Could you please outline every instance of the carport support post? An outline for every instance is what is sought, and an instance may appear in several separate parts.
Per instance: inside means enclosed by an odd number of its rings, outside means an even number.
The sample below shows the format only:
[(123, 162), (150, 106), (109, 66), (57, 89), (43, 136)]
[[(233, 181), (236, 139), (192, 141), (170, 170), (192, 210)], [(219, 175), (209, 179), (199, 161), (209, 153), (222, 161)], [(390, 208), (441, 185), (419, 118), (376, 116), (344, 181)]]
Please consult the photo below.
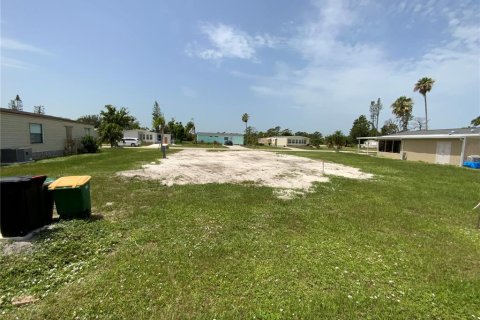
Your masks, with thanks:
[(465, 136), (463, 139), (461, 153), (460, 157), (460, 161), (459, 166), (462, 167), (464, 161), (465, 151), (467, 137)]
[(400, 140), (401, 145), (400, 156), (400, 160), (407, 160), (405, 159), (404, 158), (404, 140)]

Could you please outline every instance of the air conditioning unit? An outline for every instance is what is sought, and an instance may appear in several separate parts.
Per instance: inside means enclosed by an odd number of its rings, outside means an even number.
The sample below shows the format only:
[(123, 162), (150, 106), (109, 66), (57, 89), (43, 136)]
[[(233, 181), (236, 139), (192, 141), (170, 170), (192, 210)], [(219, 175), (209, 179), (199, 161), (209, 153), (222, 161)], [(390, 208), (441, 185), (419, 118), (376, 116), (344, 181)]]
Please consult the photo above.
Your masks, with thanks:
[(21, 149), (16, 149), (17, 158), (17, 162), (26, 162), (31, 161), (33, 160), (32, 155), (32, 149), (30, 148), (19, 148)]
[(33, 160), (32, 155), (32, 149), (30, 148), (20, 148), (16, 149), (1, 149), (1, 153), (0, 160), (1, 163), (7, 163), (26, 162), (31, 161)]

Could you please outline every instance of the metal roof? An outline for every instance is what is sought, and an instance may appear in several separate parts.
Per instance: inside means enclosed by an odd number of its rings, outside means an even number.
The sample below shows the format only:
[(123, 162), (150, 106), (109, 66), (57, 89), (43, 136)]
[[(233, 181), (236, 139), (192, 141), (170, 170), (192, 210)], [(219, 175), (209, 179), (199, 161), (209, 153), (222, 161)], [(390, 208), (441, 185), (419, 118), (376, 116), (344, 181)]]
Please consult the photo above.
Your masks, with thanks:
[(475, 127), (473, 128), (461, 128), (443, 129), (415, 131), (411, 131), (401, 132), (389, 135), (384, 136), (372, 137), (360, 137), (356, 138), (361, 140), (368, 139), (382, 140), (409, 139), (442, 139), (455, 138), (472, 137), (476, 137), (480, 138), (480, 127)]
[(14, 110), (12, 109), (0, 108), (0, 112), (3, 113), (7, 113), (14, 114), (22, 116), (29, 116), (47, 119), (63, 121), (67, 122), (71, 122), (90, 126), (94, 127), (93, 125), (74, 120), (66, 118), (59, 117), (48, 115), (42, 114), (23, 111)]
[(422, 135), (420, 136), (431, 135), (443, 135), (462, 134), (460, 135), (469, 134), (480, 134), (480, 127), (476, 127), (472, 128), (462, 128), (442, 129), (415, 131), (411, 131), (401, 132), (389, 135), (387, 136), (417, 136)]

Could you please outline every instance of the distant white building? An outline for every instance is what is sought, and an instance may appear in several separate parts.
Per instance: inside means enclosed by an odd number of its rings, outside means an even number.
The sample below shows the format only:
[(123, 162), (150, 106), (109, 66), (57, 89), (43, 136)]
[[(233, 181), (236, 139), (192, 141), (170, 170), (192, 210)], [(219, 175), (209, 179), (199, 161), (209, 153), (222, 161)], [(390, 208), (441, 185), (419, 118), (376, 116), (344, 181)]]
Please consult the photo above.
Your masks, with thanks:
[[(127, 130), (123, 132), (123, 137), (126, 138), (137, 138), (143, 142), (148, 143), (155, 144), (159, 144), (161, 140), (161, 135), (162, 134), (151, 131), (139, 129), (135, 129), (137, 130)], [(171, 144), (171, 134), (164, 134), (163, 140), (163, 144), (167, 145)]]
[(378, 147), (378, 141), (374, 140), (367, 140), (360, 144), (361, 149), (362, 148), (375, 149)]
[(310, 138), (301, 136), (274, 136), (276, 137), (260, 138), (258, 139), (258, 143), (271, 146), (293, 146), (291, 147), (298, 146), (306, 146), (310, 144)]

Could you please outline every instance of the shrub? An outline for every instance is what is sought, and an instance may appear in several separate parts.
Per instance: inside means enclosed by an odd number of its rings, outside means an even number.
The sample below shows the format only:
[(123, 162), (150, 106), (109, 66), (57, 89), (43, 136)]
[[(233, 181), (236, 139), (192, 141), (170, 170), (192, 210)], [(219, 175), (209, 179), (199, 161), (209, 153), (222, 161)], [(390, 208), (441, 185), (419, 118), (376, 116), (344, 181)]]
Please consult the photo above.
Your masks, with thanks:
[(81, 142), (87, 153), (95, 153), (98, 151), (99, 147), (99, 140), (89, 135), (87, 135), (82, 138)]

